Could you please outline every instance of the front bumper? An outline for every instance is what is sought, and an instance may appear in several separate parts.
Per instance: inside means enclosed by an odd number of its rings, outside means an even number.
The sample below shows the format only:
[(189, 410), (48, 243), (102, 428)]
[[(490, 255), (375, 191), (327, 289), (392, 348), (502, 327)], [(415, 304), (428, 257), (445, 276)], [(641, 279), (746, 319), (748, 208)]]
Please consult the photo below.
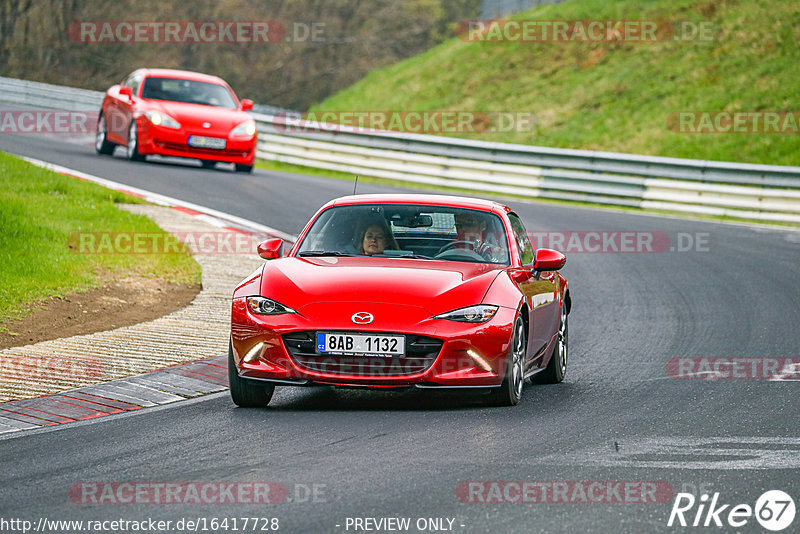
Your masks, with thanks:
[[(256, 154), (257, 134), (250, 138), (238, 137), (228, 137), (226, 133), (199, 131), (191, 131), (184, 129), (172, 129), (154, 125), (147, 120), (141, 120), (136, 123), (139, 130), (138, 150), (141, 154), (193, 158), (250, 165), (254, 164)], [(191, 135), (226, 138), (226, 147), (222, 149), (196, 147), (188, 145), (188, 139)]]
[[(356, 387), (374, 387), (401, 388), (406, 387), (441, 388), (495, 387), (501, 384), (504, 375), (516, 310), (501, 307), (491, 321), (480, 324), (464, 323), (428, 318), (388, 328), (386, 323), (358, 327), (349, 322), (318, 318), (313, 320), (300, 314), (286, 314), (274, 316), (255, 315), (248, 311), (244, 298), (236, 298), (232, 307), (232, 341), (234, 362), (241, 377), (275, 384), (305, 386), (321, 384)], [(317, 355), (307, 345), (304, 350), (293, 341), (315, 331), (405, 335), (407, 342), (407, 358)], [(373, 304), (370, 309), (380, 309), (376, 315), (396, 317), (405, 315), (399, 306)], [(348, 318), (365, 305), (356, 303), (341, 303), (342, 311), (336, 315)], [(440, 344), (435, 350), (433, 340)]]

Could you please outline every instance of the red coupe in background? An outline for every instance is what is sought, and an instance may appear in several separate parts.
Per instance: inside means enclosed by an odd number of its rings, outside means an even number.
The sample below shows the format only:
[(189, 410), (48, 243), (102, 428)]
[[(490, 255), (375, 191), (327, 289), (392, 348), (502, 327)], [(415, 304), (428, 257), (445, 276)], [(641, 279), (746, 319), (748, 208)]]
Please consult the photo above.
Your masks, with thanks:
[(510, 208), (491, 201), (435, 195), (358, 195), (333, 200), (316, 212), (286, 257), (282, 257), (282, 241), (276, 238), (259, 244), (259, 254), (268, 261), (235, 289), (233, 297), (229, 373), (231, 399), (239, 406), (263, 406), (269, 403), (276, 385), (419, 388), (461, 388), (488, 391), (493, 404), (514, 405), (520, 401), (524, 380), (529, 377), (538, 382), (555, 383), (562, 381), (567, 368), (570, 297), (566, 280), (559, 272), (567, 258), (555, 250), (533, 248), (522, 221)]
[(247, 99), (239, 100), (228, 84), (218, 77), (187, 71), (162, 69), (139, 69), (127, 76), (120, 84), (112, 86), (105, 94), (97, 125), (95, 147), (98, 154), (112, 154), (116, 145), (126, 146), (127, 158), (142, 161), (146, 155), (174, 156), (200, 159), (204, 167), (212, 167), (218, 162), (232, 162), (238, 172), (251, 172), (254, 164), (257, 140), (256, 124), (246, 111), (253, 108), (253, 102)]

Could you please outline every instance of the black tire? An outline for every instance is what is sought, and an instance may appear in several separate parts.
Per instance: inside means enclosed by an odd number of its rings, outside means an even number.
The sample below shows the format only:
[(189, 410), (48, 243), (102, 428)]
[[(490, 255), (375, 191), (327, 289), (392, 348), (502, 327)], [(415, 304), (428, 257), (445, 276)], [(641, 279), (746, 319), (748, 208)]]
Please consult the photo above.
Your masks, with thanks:
[(102, 109), (99, 114), (96, 130), (95, 147), (97, 154), (104, 155), (109, 155), (113, 153), (116, 144), (108, 141), (107, 138), (107, 131), (105, 119)]
[(208, 160), (201, 160), (202, 167), (205, 169), (212, 169), (216, 166), (216, 161)]
[(563, 380), (566, 373), (568, 360), (568, 316), (566, 308), (566, 304), (563, 304), (558, 334), (553, 354), (545, 370), (540, 372), (534, 376), (533, 382), (541, 384), (552, 384), (559, 383)]
[(126, 154), (129, 160), (134, 161), (145, 161), (145, 156), (138, 152), (138, 133), (135, 119), (132, 119), (129, 128), (129, 133)]
[(240, 377), (234, 360), (231, 346), (229, 344), (228, 366), (229, 384), (231, 397), (234, 403), (240, 407), (266, 407), (269, 403), (273, 395), (275, 387), (274, 385), (265, 385), (255, 384), (247, 380)]
[(252, 173), (253, 167), (253, 165), (235, 164), (235, 168), (236, 172), (248, 173)]
[(524, 372), (527, 343), (527, 335), (522, 317), (518, 316), (516, 320), (511, 340), (511, 344), (507, 358), (506, 373), (500, 388), (494, 389), (490, 395), (490, 404), (497, 406), (513, 406), (518, 404), (521, 398), (524, 379)]

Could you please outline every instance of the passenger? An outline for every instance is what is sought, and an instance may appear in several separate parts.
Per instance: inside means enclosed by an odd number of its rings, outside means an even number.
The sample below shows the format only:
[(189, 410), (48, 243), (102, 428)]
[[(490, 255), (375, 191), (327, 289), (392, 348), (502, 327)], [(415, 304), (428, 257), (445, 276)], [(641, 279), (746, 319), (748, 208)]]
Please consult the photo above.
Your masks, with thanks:
[(356, 234), (356, 245), (359, 253), (367, 255), (382, 254), (385, 249), (396, 250), (399, 248), (394, 238), (388, 225), (384, 219), (370, 219), (361, 223)]

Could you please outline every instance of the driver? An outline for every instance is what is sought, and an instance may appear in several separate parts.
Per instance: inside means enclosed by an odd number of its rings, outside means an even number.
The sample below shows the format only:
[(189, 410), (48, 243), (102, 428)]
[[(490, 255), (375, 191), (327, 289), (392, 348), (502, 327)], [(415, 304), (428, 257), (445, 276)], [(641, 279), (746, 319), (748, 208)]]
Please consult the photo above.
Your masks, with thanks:
[(488, 224), (486, 218), (477, 212), (470, 211), (468, 212), (459, 212), (455, 214), (455, 227), (457, 235), (457, 244), (452, 248), (471, 250), (491, 261), (499, 260), (496, 255), (502, 252), (496, 244), (490, 243), (487, 239), (486, 231)]
[(477, 244), (483, 242), (484, 232), (487, 227), (487, 221), (476, 213), (459, 213), (455, 215), (455, 224), (458, 240)]

